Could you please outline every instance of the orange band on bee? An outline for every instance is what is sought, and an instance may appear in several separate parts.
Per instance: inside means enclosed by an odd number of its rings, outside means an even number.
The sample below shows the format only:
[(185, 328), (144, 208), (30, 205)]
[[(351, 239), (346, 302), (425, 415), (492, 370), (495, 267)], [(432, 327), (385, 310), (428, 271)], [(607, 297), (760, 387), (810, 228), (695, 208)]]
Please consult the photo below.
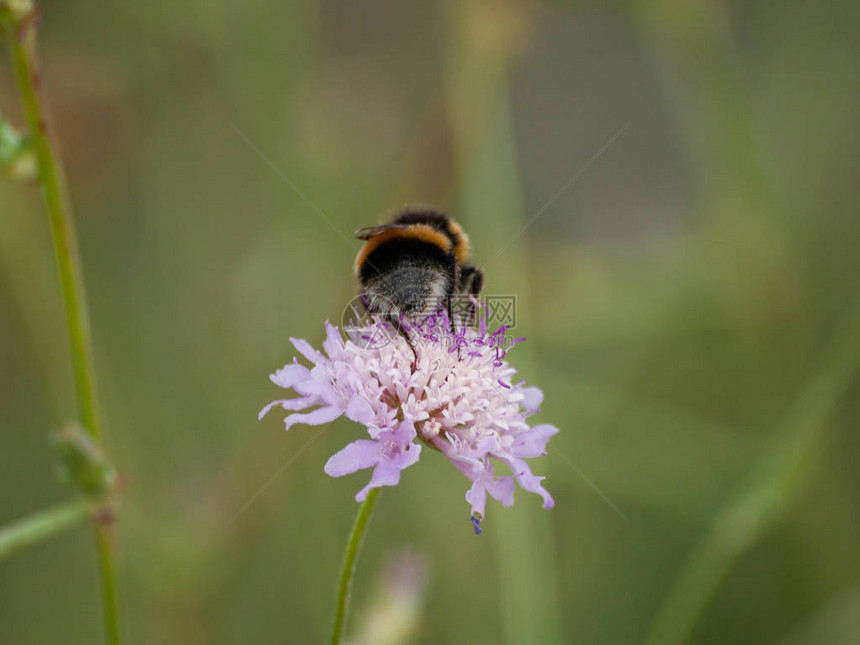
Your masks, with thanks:
[(457, 260), (460, 264), (464, 264), (469, 257), (470, 253), (470, 240), (460, 225), (454, 220), (449, 218), (447, 224), (450, 232), (455, 239), (453, 251)]
[(388, 241), (407, 238), (420, 240), (434, 245), (443, 250), (446, 254), (452, 251), (453, 243), (446, 235), (426, 224), (413, 224), (405, 228), (391, 229), (369, 238), (361, 248), (356, 258), (354, 267), (357, 275), (360, 271), (362, 266), (372, 252)]

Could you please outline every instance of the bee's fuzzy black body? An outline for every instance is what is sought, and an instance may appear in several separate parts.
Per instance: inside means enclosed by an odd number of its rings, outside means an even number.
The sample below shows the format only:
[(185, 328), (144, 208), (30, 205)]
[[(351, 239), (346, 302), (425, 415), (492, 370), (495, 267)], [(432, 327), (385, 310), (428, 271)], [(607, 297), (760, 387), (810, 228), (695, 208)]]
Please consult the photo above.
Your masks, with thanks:
[(356, 258), (355, 270), (361, 284), (362, 296), (368, 312), (389, 322), (400, 332), (400, 318), (411, 319), (445, 308), (453, 319), (451, 305), (453, 296), (465, 294), (478, 296), (482, 285), (482, 273), (468, 263), (469, 241), (459, 224), (445, 214), (431, 209), (410, 207), (396, 213), (389, 223), (359, 230), (355, 236), (366, 241)]

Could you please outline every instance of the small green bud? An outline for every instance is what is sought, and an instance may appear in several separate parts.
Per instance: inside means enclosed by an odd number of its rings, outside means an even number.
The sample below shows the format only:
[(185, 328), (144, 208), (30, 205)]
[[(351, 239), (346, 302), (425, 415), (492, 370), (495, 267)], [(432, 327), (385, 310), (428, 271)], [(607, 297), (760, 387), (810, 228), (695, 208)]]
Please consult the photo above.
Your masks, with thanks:
[(22, 135), (5, 119), (0, 114), (0, 162), (8, 167), (9, 174), (15, 179), (26, 180), (34, 179), (37, 175), (38, 166), (29, 135)]
[(67, 484), (78, 489), (87, 496), (96, 499), (104, 498), (115, 488), (116, 472), (105, 457), (102, 451), (89, 434), (78, 423), (71, 423), (55, 434), (54, 439), (60, 453), (62, 466), (61, 479)]
[(22, 144), (23, 138), (13, 126), (0, 114), (0, 162), (7, 163), (11, 163), (18, 154)]
[(0, 0), (0, 36), (7, 37), (14, 34), (17, 26), (33, 9), (33, 4), (32, 0)]

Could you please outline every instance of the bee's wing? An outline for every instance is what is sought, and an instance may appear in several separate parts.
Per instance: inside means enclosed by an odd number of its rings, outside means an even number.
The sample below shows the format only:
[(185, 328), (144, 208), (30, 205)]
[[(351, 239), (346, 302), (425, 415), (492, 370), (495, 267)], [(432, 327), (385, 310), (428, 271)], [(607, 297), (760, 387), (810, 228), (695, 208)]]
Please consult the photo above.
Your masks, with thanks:
[(402, 224), (384, 224), (382, 225), (365, 227), (360, 229), (355, 232), (355, 237), (358, 239), (366, 240), (390, 230), (402, 230), (408, 228), (410, 225)]

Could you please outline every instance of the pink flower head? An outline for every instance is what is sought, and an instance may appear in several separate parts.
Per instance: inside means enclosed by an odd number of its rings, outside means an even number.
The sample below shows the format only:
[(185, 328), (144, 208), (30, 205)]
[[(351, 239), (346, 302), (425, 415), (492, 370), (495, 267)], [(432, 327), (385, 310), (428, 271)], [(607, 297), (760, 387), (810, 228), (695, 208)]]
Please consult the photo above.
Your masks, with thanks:
[(552, 425), (529, 426), (525, 418), (537, 411), (543, 397), (539, 389), (510, 382), (516, 371), (505, 361), (508, 349), (519, 340), (507, 344), (504, 327), (489, 334), (483, 321), (479, 329), (468, 327), (456, 329), (443, 311), (416, 322), (401, 322), (415, 351), (401, 334), (392, 334), (388, 325), (380, 321), (351, 331), (345, 340), (337, 328), (326, 323), (325, 354), (314, 349), (305, 340), (291, 339), (294, 346), (313, 366), (308, 368), (295, 361), (270, 376), (274, 383), (297, 394), (297, 398), (274, 401), (261, 410), (260, 418), (277, 405), (290, 412), (285, 419), (286, 429), (298, 423), (321, 425), (343, 416), (366, 426), (369, 438), (355, 441), (331, 457), (324, 468), (327, 474), (337, 477), (373, 467), (371, 480), (355, 497), (361, 502), (372, 488), (399, 483), (401, 471), (417, 462), (423, 444), (439, 451), (473, 483), (466, 495), (476, 533), (484, 515), (487, 495), (507, 506), (513, 505), (515, 484), (542, 497), (544, 509), (553, 507), (553, 499), (541, 484), (543, 478), (533, 474), (526, 460), (546, 454), (547, 440), (559, 431)]

